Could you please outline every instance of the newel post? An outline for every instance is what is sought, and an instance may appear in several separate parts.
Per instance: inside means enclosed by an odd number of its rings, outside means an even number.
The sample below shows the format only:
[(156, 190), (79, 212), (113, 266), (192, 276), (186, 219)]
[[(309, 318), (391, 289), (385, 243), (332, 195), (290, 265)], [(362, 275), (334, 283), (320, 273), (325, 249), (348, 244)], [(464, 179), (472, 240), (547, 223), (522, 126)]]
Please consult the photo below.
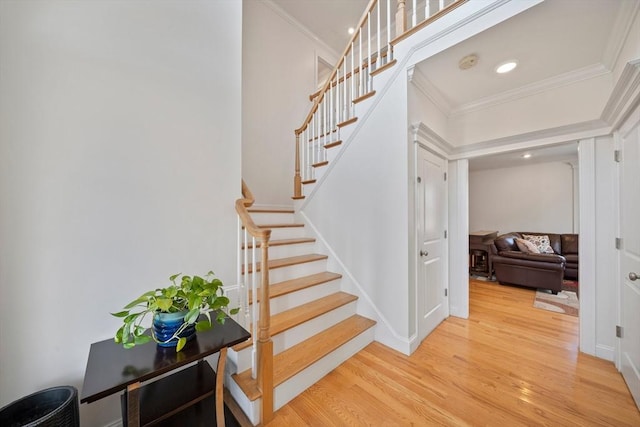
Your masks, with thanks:
[(270, 231), (261, 238), (261, 267), (260, 302), (259, 312), (257, 353), (258, 367), (258, 387), (262, 393), (261, 418), (262, 425), (268, 423), (273, 417), (274, 392), (273, 383), (273, 344), (270, 334), (270, 305), (268, 254)]
[(295, 164), (294, 187), (294, 194), (293, 198), (298, 199), (302, 198), (302, 182), (300, 172), (300, 134), (296, 132), (296, 136), (295, 159)]
[(396, 24), (396, 38), (404, 34), (406, 30), (406, 13), (405, 4), (406, 0), (397, 0)]

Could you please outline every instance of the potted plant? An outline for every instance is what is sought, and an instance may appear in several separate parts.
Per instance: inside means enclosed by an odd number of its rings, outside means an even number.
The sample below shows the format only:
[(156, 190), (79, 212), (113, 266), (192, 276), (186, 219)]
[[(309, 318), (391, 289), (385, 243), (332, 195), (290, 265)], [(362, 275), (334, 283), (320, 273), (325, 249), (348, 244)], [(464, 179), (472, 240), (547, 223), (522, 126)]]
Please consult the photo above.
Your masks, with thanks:
[[(116, 343), (122, 343), (124, 348), (131, 348), (137, 345), (147, 343), (152, 339), (161, 346), (166, 347), (176, 346), (176, 351), (182, 350), (188, 340), (195, 336), (195, 332), (209, 329), (213, 326), (212, 319), (212, 311), (218, 324), (223, 324), (228, 313), (235, 314), (240, 310), (237, 308), (228, 311), (229, 299), (223, 295), (222, 283), (211, 270), (204, 277), (175, 274), (169, 278), (172, 283), (170, 286), (149, 291), (125, 306), (122, 312), (111, 313), (114, 317), (123, 318), (123, 324), (117, 331), (114, 338)], [(152, 317), (152, 323), (151, 334), (146, 334), (147, 328), (142, 323), (149, 313)]]

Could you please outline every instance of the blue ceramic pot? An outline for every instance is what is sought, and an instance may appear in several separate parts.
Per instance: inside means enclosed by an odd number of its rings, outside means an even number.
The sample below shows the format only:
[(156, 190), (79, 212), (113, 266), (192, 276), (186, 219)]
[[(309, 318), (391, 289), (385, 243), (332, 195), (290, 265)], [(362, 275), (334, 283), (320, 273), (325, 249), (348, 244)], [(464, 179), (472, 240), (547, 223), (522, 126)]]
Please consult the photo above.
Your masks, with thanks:
[[(185, 310), (180, 312), (170, 313), (155, 313), (153, 319), (153, 333), (159, 346), (164, 347), (175, 347), (177, 344), (178, 338), (171, 338), (184, 322), (184, 317), (189, 312)], [(195, 337), (195, 324), (187, 326), (178, 336), (187, 338), (187, 342)]]

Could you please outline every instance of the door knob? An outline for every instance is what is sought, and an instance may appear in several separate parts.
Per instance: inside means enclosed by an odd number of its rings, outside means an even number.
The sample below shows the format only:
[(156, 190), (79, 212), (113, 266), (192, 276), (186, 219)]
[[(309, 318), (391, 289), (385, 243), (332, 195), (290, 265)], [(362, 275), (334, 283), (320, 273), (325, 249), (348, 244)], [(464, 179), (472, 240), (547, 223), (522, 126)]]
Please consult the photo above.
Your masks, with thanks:
[(420, 255), (425, 257), (428, 256), (428, 252), (426, 251), (422, 251), (421, 249), (420, 254)]
[(636, 281), (638, 278), (639, 277), (637, 273), (633, 272), (630, 272), (628, 276), (631, 281)]

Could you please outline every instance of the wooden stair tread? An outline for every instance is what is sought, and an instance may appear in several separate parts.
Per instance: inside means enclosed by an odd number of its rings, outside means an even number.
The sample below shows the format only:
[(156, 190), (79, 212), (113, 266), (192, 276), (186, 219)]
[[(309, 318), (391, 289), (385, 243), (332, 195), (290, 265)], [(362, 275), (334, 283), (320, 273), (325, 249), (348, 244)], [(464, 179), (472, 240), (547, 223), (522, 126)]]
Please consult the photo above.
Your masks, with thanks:
[[(310, 287), (336, 280), (342, 278), (341, 274), (326, 271), (324, 272), (276, 283), (270, 285), (270, 298), (274, 298)], [(260, 301), (260, 297), (258, 295), (258, 302)], [(250, 292), (249, 291), (251, 297), (251, 290)]]
[(370, 73), (371, 76), (374, 76), (381, 73), (387, 69), (393, 66), (398, 62), (396, 61), (398, 60), (394, 59), (393, 60), (386, 63), (380, 67)]
[[(289, 245), (307, 243), (312, 243), (317, 240), (314, 238), (294, 238), (290, 239), (285, 239), (269, 240), (269, 247)], [(252, 243), (248, 243), (246, 247), (248, 249), (254, 248), (253, 247)], [(245, 249), (244, 245), (242, 249)], [(259, 243), (257, 246), (259, 247)]]
[[(375, 325), (376, 321), (355, 315), (294, 346), (279, 354), (274, 356), (274, 388), (311, 365), (336, 349)], [(257, 381), (251, 378), (251, 369), (238, 374), (234, 374), (232, 377), (252, 402), (262, 396), (257, 387)]]
[[(271, 336), (277, 335), (285, 331), (337, 308), (357, 300), (357, 296), (341, 292), (337, 292), (327, 296), (296, 307), (272, 316), (270, 326)], [(252, 338), (231, 348), (235, 351), (239, 351), (252, 345)]]
[(275, 228), (287, 228), (292, 227), (290, 228), (300, 227), (304, 227), (304, 223), (281, 223), (279, 224), (257, 224), (257, 227), (262, 228), (266, 228), (270, 229)]
[(332, 148), (338, 146), (342, 144), (342, 140), (337, 140), (330, 143), (325, 144), (324, 147), (326, 149)]
[(356, 104), (365, 100), (375, 95), (377, 91), (373, 90), (361, 96), (360, 96), (357, 98), (353, 99), (352, 103)]
[(278, 208), (250, 208), (246, 210), (251, 213), (276, 213), (291, 214), (295, 213), (294, 209)]
[(312, 179), (303, 181), (302, 182), (303, 185), (316, 183), (316, 179)]
[(325, 166), (329, 164), (329, 161), (323, 161), (321, 162), (320, 162), (312, 164), (313, 165), (311, 166), (315, 168)]
[(356, 122), (358, 118), (357, 117), (353, 117), (349, 119), (337, 124), (337, 127), (340, 128), (344, 127), (348, 125)]
[[(273, 269), (286, 267), (294, 265), (328, 259), (328, 255), (318, 254), (305, 254), (307, 255), (302, 255), (283, 258), (271, 259), (268, 262), (268, 269)], [(261, 264), (259, 261), (256, 265), (256, 271), (261, 271)], [(248, 272), (251, 273), (252, 271), (252, 265), (248, 264)], [(243, 264), (243, 275), (245, 272)]]

